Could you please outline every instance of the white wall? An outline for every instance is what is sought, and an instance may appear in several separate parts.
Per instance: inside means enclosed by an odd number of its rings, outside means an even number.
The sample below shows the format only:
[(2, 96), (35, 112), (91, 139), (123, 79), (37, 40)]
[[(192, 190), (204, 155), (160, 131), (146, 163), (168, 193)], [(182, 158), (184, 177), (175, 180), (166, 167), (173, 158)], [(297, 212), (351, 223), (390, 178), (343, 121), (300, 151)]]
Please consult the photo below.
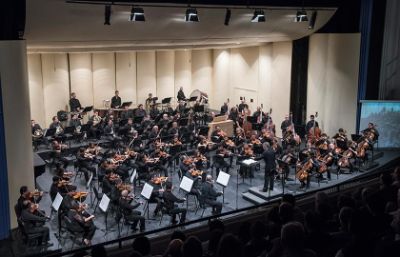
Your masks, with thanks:
[(312, 114), (318, 111), (319, 115), (318, 119), (321, 129), (329, 135), (333, 135), (341, 127), (347, 130), (348, 134), (355, 133), (356, 119), (358, 76), (359, 60), (360, 38), (360, 34), (313, 34), (310, 39), (310, 44), (308, 74), (307, 105), (307, 117)]
[[(64, 109), (68, 103), (70, 90), (76, 92), (78, 98), (84, 106), (91, 105), (102, 108), (104, 99), (110, 99), (114, 94), (115, 89), (119, 90), (122, 101), (132, 101), (134, 105), (144, 102), (150, 92), (160, 100), (166, 97), (176, 97), (177, 92), (182, 85), (187, 98), (195, 88), (205, 92), (209, 95), (209, 104), (210, 108), (219, 110), (224, 101), (229, 97), (231, 106), (238, 104), (240, 96), (245, 96), (248, 102), (253, 99), (254, 103), (250, 104), (252, 110), (262, 103), (266, 111), (273, 107), (273, 117), (278, 124), (289, 108), (289, 99), (291, 56), (291, 42), (279, 42), (256, 47), (221, 49), (151, 51), (132, 52), (84, 53), (69, 54), (70, 66), (71, 89), (69, 89), (67, 54), (28, 54), (29, 66), (30, 89), (33, 93), (31, 97), (32, 118), (37, 119), (41, 125), (47, 126), (51, 118), (59, 109)], [(43, 69), (39, 66), (41, 58)]]

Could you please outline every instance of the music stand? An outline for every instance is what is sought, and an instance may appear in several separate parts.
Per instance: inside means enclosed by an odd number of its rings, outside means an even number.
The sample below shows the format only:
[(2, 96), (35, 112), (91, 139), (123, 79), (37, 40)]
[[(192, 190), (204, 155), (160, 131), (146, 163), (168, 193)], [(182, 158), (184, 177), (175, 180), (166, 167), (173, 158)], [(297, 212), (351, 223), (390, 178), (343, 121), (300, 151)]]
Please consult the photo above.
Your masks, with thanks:
[(208, 126), (203, 126), (199, 128), (199, 135), (205, 136), (206, 137), (208, 136), (209, 128)]
[(195, 106), (194, 107), (194, 112), (202, 113), (205, 112), (205, 106), (203, 105), (197, 105)]
[[(224, 194), (225, 196), (224, 192), (225, 186), (226, 188), (229, 182), (230, 178), (231, 175), (223, 171), (220, 171), (216, 181), (216, 183), (222, 186), (223, 192), (223, 203), (225, 203), (224, 200)], [(226, 204), (228, 204), (227, 202)]]
[(109, 230), (108, 227), (108, 221), (107, 223), (108, 215), (108, 210), (110, 202), (111, 201), (109, 197), (105, 194), (104, 193), (101, 199), (99, 204), (99, 208), (105, 215), (105, 235), (107, 234)]
[(124, 104), (123, 102), (120, 108), (120, 109), (124, 109), (126, 107), (130, 107), (132, 103), (133, 102), (124, 102)]
[(183, 175), (182, 180), (179, 187), (181, 187), (179, 188), (186, 192), (186, 194), (190, 193), (194, 183), (194, 180), (191, 179), (186, 176), (184, 176)]
[(252, 130), (261, 131), (263, 124), (259, 123), (252, 123)]
[(75, 127), (73, 126), (68, 126), (70, 127), (66, 127), (64, 130), (64, 134), (73, 134), (75, 130)]
[(281, 178), (282, 190), (282, 194), (285, 194), (285, 183), (286, 177), (284, 176), (286, 176), (283, 172), (283, 167), (288, 166), (289, 164), (285, 162), (280, 159), (276, 159), (278, 163), (278, 165), (281, 169)]
[(172, 99), (172, 97), (169, 97), (162, 99), (162, 104), (170, 104)]
[(251, 123), (257, 123), (257, 118), (259, 117), (251, 116), (247, 116), (247, 121)]
[(58, 221), (58, 238), (62, 237), (61, 236), (61, 217), (59, 211), (61, 205), (63, 201), (63, 198), (61, 194), (59, 193), (58, 192), (54, 200), (51, 205), (52, 211), (53, 214), (53, 210), (57, 213)]
[(149, 218), (149, 201), (151, 197), (154, 187), (151, 185), (147, 183), (145, 183), (142, 190), (140, 195), (146, 200), (146, 203), (144, 207), (144, 213), (147, 213), (147, 217)]
[(133, 120), (133, 123), (137, 124), (142, 122), (144, 118), (144, 116), (135, 116)]
[(54, 137), (54, 136), (56, 132), (56, 128), (50, 128), (46, 130), (45, 137)]
[(89, 112), (93, 110), (93, 106), (88, 106), (84, 108), (82, 112), (85, 113)]
[(188, 101), (191, 102), (195, 102), (197, 100), (198, 96), (192, 96), (194, 97), (190, 97)]

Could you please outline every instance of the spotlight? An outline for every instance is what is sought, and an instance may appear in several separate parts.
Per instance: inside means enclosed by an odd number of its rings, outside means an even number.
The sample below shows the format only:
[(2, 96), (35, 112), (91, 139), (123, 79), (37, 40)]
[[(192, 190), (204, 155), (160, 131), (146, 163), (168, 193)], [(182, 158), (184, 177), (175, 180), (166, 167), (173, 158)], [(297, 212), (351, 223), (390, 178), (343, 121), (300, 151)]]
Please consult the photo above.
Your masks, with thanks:
[(198, 14), (196, 8), (188, 8), (186, 11), (185, 17), (185, 21), (188, 22), (199, 22), (199, 19)]
[(295, 19), (295, 22), (306, 22), (308, 21), (307, 12), (303, 9), (298, 11), (297, 11)]
[(309, 20), (309, 25), (308, 29), (312, 30), (313, 29), (314, 29), (315, 24), (317, 16), (317, 11), (313, 11), (311, 15), (310, 22)]
[(226, 9), (225, 19), (224, 24), (226, 26), (228, 26), (230, 21), (231, 15), (231, 11), (230, 9)]
[(106, 5), (105, 8), (105, 18), (104, 25), (111, 25), (110, 21), (111, 19), (111, 5)]
[(251, 22), (265, 22), (265, 16), (264, 11), (260, 9), (256, 9), (254, 12), (253, 16), (251, 20)]
[(130, 16), (129, 17), (129, 21), (140, 21), (144, 22), (145, 21), (145, 17), (143, 8), (133, 7), (132, 7)]

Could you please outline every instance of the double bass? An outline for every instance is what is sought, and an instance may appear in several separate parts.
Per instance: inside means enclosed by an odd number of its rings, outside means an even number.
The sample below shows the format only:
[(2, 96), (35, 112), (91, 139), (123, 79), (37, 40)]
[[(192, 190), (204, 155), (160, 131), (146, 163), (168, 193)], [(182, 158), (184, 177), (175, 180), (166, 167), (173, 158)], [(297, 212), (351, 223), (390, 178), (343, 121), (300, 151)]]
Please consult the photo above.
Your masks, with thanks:
[[(318, 141), (321, 136), (321, 132), (320, 128), (315, 126), (316, 122), (314, 119), (313, 126), (313, 127), (309, 129), (308, 134), (308, 141), (312, 143), (313, 144), (317, 141)], [(318, 112), (316, 112), (314, 117), (317, 118), (318, 116)]]

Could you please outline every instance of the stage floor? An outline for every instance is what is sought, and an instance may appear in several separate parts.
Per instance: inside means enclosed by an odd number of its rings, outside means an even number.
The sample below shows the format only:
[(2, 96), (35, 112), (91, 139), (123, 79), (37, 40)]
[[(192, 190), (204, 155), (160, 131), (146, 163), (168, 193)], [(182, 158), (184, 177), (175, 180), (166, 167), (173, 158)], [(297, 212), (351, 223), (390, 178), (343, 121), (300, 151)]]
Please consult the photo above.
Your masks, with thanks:
[[(230, 170), (230, 179), (228, 185), (224, 190), (224, 203), (222, 212), (243, 208), (266, 202), (280, 196), (283, 192), (280, 180), (275, 181), (274, 191), (264, 193), (259, 191), (263, 188), (264, 176), (264, 166), (262, 160), (260, 169), (256, 171), (252, 180), (248, 179), (243, 180), (237, 176), (238, 166), (233, 166)], [(396, 162), (399, 163), (400, 157), (400, 151), (384, 151), (383, 156), (376, 160), (379, 166), (364, 172), (357, 171), (350, 174), (344, 174), (336, 175), (336, 171), (332, 172), (331, 180), (324, 180), (319, 185), (314, 177), (311, 181), (310, 188), (306, 190), (300, 189), (300, 183), (294, 180), (294, 172), (292, 168), (289, 177), (291, 181), (286, 182), (285, 193), (291, 193), (297, 195), (327, 187), (341, 183), (350, 179), (376, 170), (390, 163)], [(72, 241), (68, 238), (66, 233), (62, 236), (68, 239), (57, 239), (58, 231), (58, 227), (56, 215), (53, 215), (52, 220), (46, 224), (50, 229), (51, 240), (54, 245), (47, 249), (27, 249), (22, 243), (15, 241), (11, 243), (13, 256), (24, 256), (42, 251), (62, 250), (64, 251), (72, 249)], [(94, 222), (97, 228), (98, 228), (92, 241), (93, 244), (99, 243), (111, 240), (133, 234), (133, 231), (126, 225), (119, 236), (118, 232), (117, 225), (111, 214), (107, 219), (108, 229), (106, 232), (105, 221), (105, 215), (97, 208)], [(165, 216), (161, 224), (159, 223), (160, 216), (153, 218), (152, 214), (156, 204), (150, 204), (150, 219), (146, 219), (146, 232), (170, 225), (170, 216)], [(45, 173), (37, 178), (37, 184), (40, 190), (47, 192), (49, 191), (54, 171), (47, 167)], [(202, 210), (195, 213), (196, 206), (192, 197), (189, 197), (187, 219), (191, 221), (200, 218)], [(45, 194), (40, 203), (41, 208), (45, 210), (49, 215), (51, 203), (49, 194)], [(184, 198), (184, 193), (179, 191), (179, 178), (175, 171), (171, 176), (174, 184), (174, 192)], [(77, 178), (76, 183), (79, 191), (87, 191), (86, 186), (83, 179)], [(211, 215), (211, 209), (207, 208), (204, 214), (204, 217)], [(90, 204), (93, 195), (89, 194), (85, 202)], [(141, 188), (135, 187), (135, 195), (140, 195)], [(204, 222), (191, 225), (188, 227), (204, 225)], [(217, 190), (222, 190), (222, 186), (216, 184)], [(136, 209), (143, 212), (143, 205)], [(91, 205), (88, 212), (93, 213), (93, 209)], [(71, 165), (67, 170), (74, 170)], [(157, 236), (161, 234), (153, 234), (150, 236)], [(186, 203), (181, 204), (186, 208)], [(223, 201), (222, 196), (218, 200)], [(171, 231), (165, 231), (166, 235)], [(80, 247), (75, 244), (74, 248)]]

